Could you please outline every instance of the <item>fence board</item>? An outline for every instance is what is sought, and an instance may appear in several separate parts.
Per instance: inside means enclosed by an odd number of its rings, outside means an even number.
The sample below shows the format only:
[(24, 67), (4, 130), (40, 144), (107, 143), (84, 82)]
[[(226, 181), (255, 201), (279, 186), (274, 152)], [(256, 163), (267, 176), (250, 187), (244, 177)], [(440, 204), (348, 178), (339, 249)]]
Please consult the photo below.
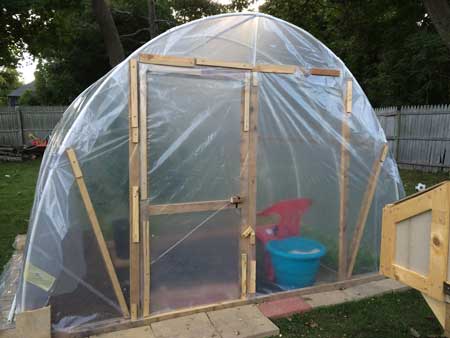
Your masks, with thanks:
[(0, 107), (0, 146), (9, 146), (18, 147), (29, 146), (34, 138), (44, 139), (50, 135), (53, 129), (62, 116), (63, 113), (67, 107), (61, 106), (21, 106), (19, 107)]
[(391, 107), (380, 108), (375, 110), (381, 125), (384, 130), (391, 149), (400, 167), (408, 169), (415, 169), (429, 171), (450, 170), (450, 105), (430, 105), (426, 106), (413, 106)]

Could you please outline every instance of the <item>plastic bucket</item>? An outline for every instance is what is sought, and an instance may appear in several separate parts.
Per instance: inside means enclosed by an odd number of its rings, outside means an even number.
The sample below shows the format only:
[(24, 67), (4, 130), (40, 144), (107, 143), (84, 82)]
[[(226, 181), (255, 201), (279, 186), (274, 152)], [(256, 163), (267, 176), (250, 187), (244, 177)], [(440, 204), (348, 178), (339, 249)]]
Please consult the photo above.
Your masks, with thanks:
[(313, 285), (315, 281), (321, 258), (325, 255), (326, 249), (323, 245), (316, 241), (302, 237), (290, 237), (285, 239), (269, 241), (266, 246), (267, 251), (270, 253), (272, 265), (274, 269), (276, 282), (282, 289), (292, 289), (305, 287)]

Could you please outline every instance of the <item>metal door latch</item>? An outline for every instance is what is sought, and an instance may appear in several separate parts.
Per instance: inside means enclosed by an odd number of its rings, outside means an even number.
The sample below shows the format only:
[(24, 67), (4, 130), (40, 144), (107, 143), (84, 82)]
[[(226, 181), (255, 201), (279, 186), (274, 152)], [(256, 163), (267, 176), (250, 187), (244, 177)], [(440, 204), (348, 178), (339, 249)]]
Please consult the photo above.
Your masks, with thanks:
[(238, 205), (243, 202), (242, 201), (241, 197), (236, 195), (237, 196), (234, 196), (230, 197), (230, 204), (234, 204), (237, 209), (238, 207)]

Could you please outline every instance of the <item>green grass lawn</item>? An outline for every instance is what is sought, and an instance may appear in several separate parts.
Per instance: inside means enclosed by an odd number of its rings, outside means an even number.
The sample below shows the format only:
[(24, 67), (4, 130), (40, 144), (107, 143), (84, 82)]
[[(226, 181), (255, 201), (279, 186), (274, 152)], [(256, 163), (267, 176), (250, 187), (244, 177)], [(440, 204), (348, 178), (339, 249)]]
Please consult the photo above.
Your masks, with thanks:
[(33, 201), (36, 182), (40, 164), (40, 160), (35, 160), (18, 163), (8, 163), (0, 162), (0, 274), (12, 253), (13, 250), (12, 245), (17, 234), (21, 234), (26, 233), (31, 209)]
[[(287, 319), (276, 320), (275, 322), (280, 328), (282, 337), (339, 338), (349, 337), (368, 338), (389, 338), (412, 337), (418, 334), (422, 337), (439, 337), (442, 331), (436, 319), (418, 292), (410, 291), (402, 293), (387, 295), (366, 300), (319, 309)], [(21, 163), (0, 163), (0, 272), (12, 253), (12, 246), (15, 236), (26, 231), (34, 196), (35, 187), (40, 161), (30, 161)], [(402, 170), (401, 174), (407, 195), (413, 193), (416, 183), (421, 182), (429, 186), (450, 178), (449, 174), (439, 173), (427, 173)]]
[(437, 338), (443, 333), (439, 323), (435, 318), (432, 312), (428, 307), (419, 292), (412, 291), (385, 295), (355, 302), (346, 303), (330, 307), (321, 308), (299, 315), (284, 319), (276, 320), (275, 324), (279, 327), (282, 338), (363, 338), (391, 338), (432, 337)]

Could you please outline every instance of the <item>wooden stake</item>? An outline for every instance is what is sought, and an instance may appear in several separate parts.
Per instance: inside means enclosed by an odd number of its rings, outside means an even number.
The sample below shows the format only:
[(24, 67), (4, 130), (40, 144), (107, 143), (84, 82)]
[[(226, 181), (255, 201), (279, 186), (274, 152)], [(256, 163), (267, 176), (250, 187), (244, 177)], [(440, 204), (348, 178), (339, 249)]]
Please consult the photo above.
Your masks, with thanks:
[(135, 203), (139, 203), (139, 194), (136, 199), (134, 188), (139, 186), (140, 182), (139, 136), (139, 101), (138, 78), (138, 63), (136, 59), (131, 59), (129, 63), (130, 76), (129, 87), (129, 130), (130, 134), (129, 151), (129, 190), (130, 216), (130, 301), (131, 317), (133, 320), (137, 319), (139, 311), (140, 297), (140, 245), (139, 241), (136, 242), (136, 232), (135, 227), (137, 223), (139, 227), (139, 221), (135, 218), (139, 216), (139, 204), (137, 207)]
[(246, 253), (242, 253), (241, 256), (241, 281), (241, 298), (244, 299), (246, 298), (247, 294), (247, 259), (248, 261), (247, 255)]
[[(256, 178), (257, 170), (257, 149), (258, 133), (257, 129), (258, 123), (258, 74), (253, 71), (252, 75), (250, 99), (250, 126), (248, 134), (249, 134), (248, 155), (248, 227), (249, 225), (254, 233), (256, 229), (256, 211), (257, 177)], [(256, 277), (252, 276), (252, 270), (250, 269), (247, 276), (248, 286), (248, 290), (251, 295), (254, 295), (256, 288)], [(256, 246), (251, 244), (251, 236), (247, 240), (247, 254), (250, 262), (256, 260)]]
[(348, 193), (348, 173), (350, 158), (349, 150), (350, 136), (350, 130), (348, 122), (352, 111), (352, 80), (348, 79), (346, 83), (346, 90), (344, 100), (344, 113), (342, 119), (342, 123), (341, 134), (342, 138), (341, 143), (341, 155), (340, 166), (339, 187), (340, 191), (339, 208), (339, 241), (338, 274), (338, 280), (343, 280), (346, 278), (347, 266), (347, 215)]
[(356, 226), (351, 245), (351, 254), (347, 274), (347, 278), (351, 278), (358, 253), (360, 245), (363, 235), (367, 219), (376, 189), (378, 180), (382, 165), (387, 155), (388, 151), (388, 144), (383, 144), (381, 151), (379, 155), (376, 159), (373, 164), (371, 173), (365, 193), (363, 198), (359, 215), (357, 221)]
[(148, 210), (145, 206), (149, 203), (147, 202), (148, 194), (148, 174), (147, 163), (148, 159), (147, 126), (148, 111), (147, 102), (148, 98), (147, 77), (148, 72), (142, 72), (139, 83), (140, 92), (139, 95), (139, 101), (140, 105), (139, 118), (140, 125), (139, 125), (141, 145), (140, 146), (140, 184), (141, 208), (140, 212), (142, 235), (142, 256), (143, 278), (143, 316), (145, 317), (150, 315), (150, 272), (151, 268), (150, 263), (150, 226)]
[(112, 284), (114, 292), (124, 317), (128, 318), (130, 316), (126, 301), (122, 292), (121, 287), (114, 268), (100, 225), (87, 189), (79, 163), (75, 151), (69, 147), (66, 151), (74, 176), (80, 191), (81, 197), (89, 219), (105, 265), (107, 272)]

